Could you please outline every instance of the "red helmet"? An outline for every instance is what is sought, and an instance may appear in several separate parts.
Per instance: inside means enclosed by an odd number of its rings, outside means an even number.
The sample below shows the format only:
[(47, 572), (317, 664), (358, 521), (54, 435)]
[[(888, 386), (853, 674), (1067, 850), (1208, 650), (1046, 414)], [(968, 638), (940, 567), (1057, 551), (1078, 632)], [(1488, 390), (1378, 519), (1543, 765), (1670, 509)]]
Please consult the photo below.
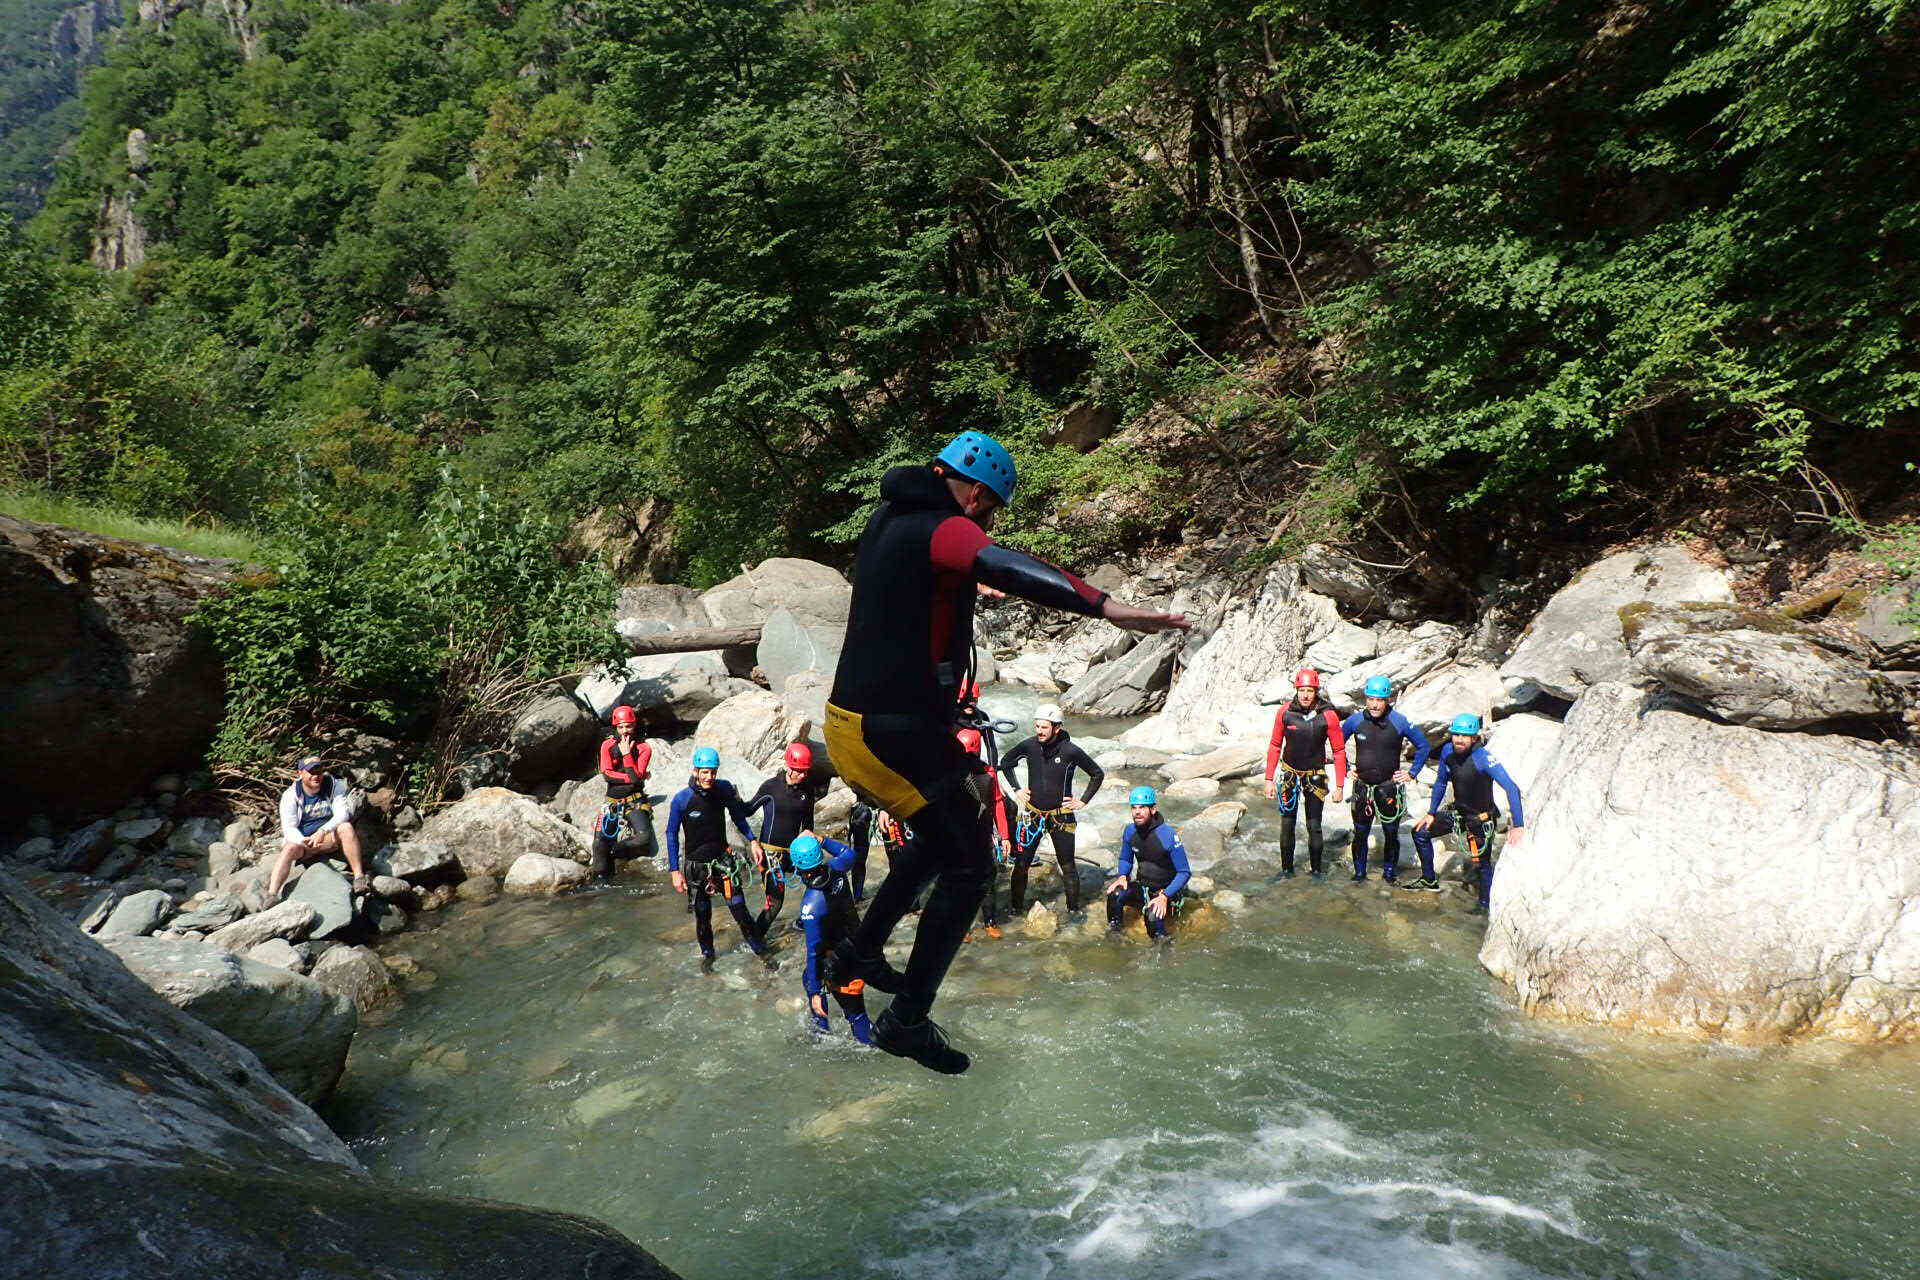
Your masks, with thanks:
[(612, 725), (618, 727), (623, 726), (630, 727), (635, 725), (637, 721), (636, 711), (630, 706), (622, 705), (616, 707), (612, 710), (610, 718)]
[(803, 772), (811, 770), (813, 762), (812, 750), (805, 742), (794, 742), (786, 749), (784, 757), (786, 768)]
[(966, 751), (973, 754), (977, 754), (981, 751), (982, 741), (980, 732), (974, 729), (967, 728), (958, 730), (957, 737), (959, 742)]
[(1320, 675), (1316, 668), (1307, 667), (1299, 670), (1294, 677), (1294, 686), (1298, 688), (1312, 688), (1317, 690), (1320, 686)]

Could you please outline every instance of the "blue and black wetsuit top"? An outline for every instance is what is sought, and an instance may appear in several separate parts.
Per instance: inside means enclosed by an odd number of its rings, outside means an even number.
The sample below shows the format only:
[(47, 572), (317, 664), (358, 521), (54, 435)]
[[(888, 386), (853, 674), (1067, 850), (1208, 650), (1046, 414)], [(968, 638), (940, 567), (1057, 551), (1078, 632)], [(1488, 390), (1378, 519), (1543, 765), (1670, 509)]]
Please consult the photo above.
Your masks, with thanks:
[(813, 829), (815, 806), (822, 792), (814, 786), (811, 778), (805, 778), (797, 785), (788, 782), (784, 770), (763, 782), (751, 802), (751, 809), (762, 814), (759, 838), (762, 843), (786, 848), (801, 832)]
[(1505, 793), (1510, 807), (1511, 823), (1515, 827), (1525, 826), (1520, 790), (1504, 767), (1492, 759), (1483, 745), (1462, 753), (1450, 744), (1439, 752), (1439, 764), (1433, 791), (1430, 812), (1437, 815), (1441, 812), (1449, 784), (1453, 787), (1453, 803), (1456, 808), (1473, 815), (1498, 815), (1498, 810), (1493, 793), (1496, 783)]
[(1138, 882), (1151, 894), (1164, 892), (1171, 899), (1185, 888), (1190, 878), (1188, 857), (1175, 829), (1156, 812), (1145, 825), (1130, 822), (1123, 831), (1117, 871), (1119, 875), (1133, 877), (1137, 875)]
[(806, 939), (806, 959), (802, 983), (809, 998), (822, 993), (827, 976), (823, 971), (835, 947), (858, 927), (858, 916), (847, 877), (857, 858), (856, 852), (849, 846), (834, 840), (822, 838), (821, 843), (827, 858), (821, 866), (802, 874), (807, 887), (799, 913), (799, 925)]
[(1403, 743), (1411, 740), (1416, 751), (1407, 772), (1416, 778), (1427, 762), (1432, 750), (1431, 744), (1421, 729), (1396, 710), (1389, 708), (1385, 717), (1376, 718), (1364, 710), (1353, 713), (1342, 724), (1343, 733), (1355, 746), (1355, 770), (1360, 781), (1369, 784), (1380, 784), (1390, 780), (1401, 764)]
[(690, 784), (673, 797), (666, 829), (669, 870), (679, 870), (681, 865), (680, 841), (684, 829), (687, 848), (686, 857), (689, 862), (710, 862), (724, 857), (727, 851), (726, 818), (731, 815), (738, 830), (750, 841), (755, 838), (748, 824), (753, 814), (730, 781), (716, 778), (710, 787), (704, 791)]

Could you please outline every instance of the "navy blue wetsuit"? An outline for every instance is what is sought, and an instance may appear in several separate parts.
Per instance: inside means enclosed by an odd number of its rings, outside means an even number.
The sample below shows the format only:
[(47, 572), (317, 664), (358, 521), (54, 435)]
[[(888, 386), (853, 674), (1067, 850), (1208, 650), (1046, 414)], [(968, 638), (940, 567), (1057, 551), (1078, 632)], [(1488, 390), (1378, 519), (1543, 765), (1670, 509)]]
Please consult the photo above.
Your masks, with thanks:
[[(1129, 878), (1127, 886), (1108, 893), (1105, 901), (1110, 929), (1121, 929), (1124, 909), (1131, 904), (1141, 908), (1149, 937), (1166, 938), (1174, 903), (1191, 878), (1186, 852), (1175, 829), (1156, 812), (1145, 825), (1130, 822), (1123, 832), (1117, 870), (1118, 875)], [(1153, 897), (1164, 892), (1170, 902), (1167, 915), (1157, 920), (1144, 910)]]
[[(695, 916), (698, 945), (703, 956), (714, 956), (710, 898), (716, 889), (725, 891), (727, 905), (750, 949), (760, 955), (765, 949), (753, 917), (745, 910), (743, 891), (732, 871), (734, 857), (728, 847), (725, 823), (730, 814), (739, 832), (749, 840), (754, 838), (748, 823), (753, 814), (731, 783), (718, 777), (705, 791), (691, 784), (673, 797), (666, 832), (669, 870), (681, 870), (685, 876)], [(685, 863), (682, 867), (681, 840), (684, 831), (687, 846)]]
[(1404, 742), (1412, 742), (1416, 751), (1407, 772), (1415, 778), (1426, 764), (1432, 749), (1422, 730), (1390, 707), (1385, 717), (1376, 718), (1364, 710), (1351, 714), (1341, 725), (1346, 739), (1354, 745), (1356, 782), (1352, 799), (1354, 879), (1366, 879), (1369, 835), (1376, 815), (1381, 819), (1383, 839), (1383, 880), (1392, 884), (1397, 878), (1399, 825), (1404, 812), (1404, 790), (1393, 778), (1400, 768)]
[(833, 972), (834, 952), (842, 938), (850, 935), (859, 925), (849, 878), (859, 859), (856, 850), (835, 840), (821, 839), (828, 859), (820, 866), (800, 873), (807, 889), (800, 906), (799, 923), (806, 939), (806, 960), (802, 978), (808, 1002), (808, 1013), (814, 1031), (825, 1032), (829, 1027), (828, 1017), (813, 1008), (815, 998), (830, 990), (848, 1020), (852, 1036), (862, 1043), (871, 1043), (871, 1028), (863, 997), (863, 984), (857, 979), (840, 981)]
[[(1441, 750), (1430, 811), (1435, 821), (1427, 831), (1415, 830), (1412, 837), (1421, 859), (1423, 876), (1433, 879), (1433, 840), (1459, 829), (1477, 850), (1478, 904), (1488, 908), (1494, 871), (1493, 841), (1501, 818), (1492, 792), (1496, 784), (1506, 793), (1513, 826), (1525, 826), (1520, 790), (1503, 766), (1492, 759), (1483, 745), (1464, 753), (1449, 745)], [(1441, 812), (1450, 783), (1453, 791), (1452, 814)]]

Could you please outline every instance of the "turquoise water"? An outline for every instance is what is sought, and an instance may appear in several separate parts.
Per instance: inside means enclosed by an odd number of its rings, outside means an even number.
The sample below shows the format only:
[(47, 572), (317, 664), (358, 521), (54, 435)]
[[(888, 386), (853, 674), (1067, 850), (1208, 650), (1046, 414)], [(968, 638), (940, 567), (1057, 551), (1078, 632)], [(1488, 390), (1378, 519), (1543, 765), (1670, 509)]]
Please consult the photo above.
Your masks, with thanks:
[(1375, 884), (1268, 880), (1271, 828), (1257, 808), (1220, 879), (1249, 895), (1245, 911), (1190, 914), (1171, 949), (1103, 937), (1096, 923), (966, 946), (936, 1012), (976, 1061), (968, 1075), (948, 1080), (851, 1044), (836, 1013), (834, 1038), (815, 1042), (802, 1031), (797, 935), (788, 935), (772, 974), (740, 950), (722, 913), (718, 971), (698, 973), (683, 905), (650, 872), (571, 898), (461, 906), (396, 948), (424, 968), (397, 1017), (361, 1032), (330, 1119), (374, 1172), (403, 1183), (593, 1214), (626, 1231), (687, 1277), (1192, 1277), (1329, 1276), (1912, 1277), (1920, 1241), (1920, 1050), (1806, 1046), (1757, 1052), (1528, 1021), (1474, 961), (1480, 927), (1460, 895), (1395, 895)]

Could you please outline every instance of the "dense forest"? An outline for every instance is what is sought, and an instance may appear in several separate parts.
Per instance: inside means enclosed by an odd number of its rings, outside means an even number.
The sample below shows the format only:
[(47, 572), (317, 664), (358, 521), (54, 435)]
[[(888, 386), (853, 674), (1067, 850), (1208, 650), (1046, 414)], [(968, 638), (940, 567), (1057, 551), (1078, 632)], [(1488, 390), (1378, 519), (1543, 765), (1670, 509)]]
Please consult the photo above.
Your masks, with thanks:
[[(41, 215), (0, 247), (0, 485), (71, 494), (140, 513), (241, 522), (275, 541), (280, 576), (220, 620), (242, 670), (229, 753), (334, 709), (401, 717), (430, 700), (453, 659), (447, 621), (487, 590), (583, 601), (610, 588), (600, 568), (549, 554), (583, 516), (646, 511), (651, 565), (701, 583), (783, 548), (825, 553), (853, 536), (874, 476), (966, 425), (1006, 437), (1024, 467), (1013, 537), (1070, 558), (1216, 533), (1263, 555), (1315, 538), (1482, 549), (1654, 527), (1714, 495), (1756, 494), (1847, 522), (1910, 514), (1919, 394), (1920, 22), (1908, 0), (1749, 0), (1663, 4), (956, 0), (206, 1), (129, 32), (84, 83), (84, 116)], [(547, 623), (530, 602), (496, 624), (497, 650), (535, 672), (593, 651), (603, 637)], [(418, 602), (387, 614), (340, 592), (357, 571), (413, 583)], [(454, 573), (447, 548), (491, 548)], [(123, 270), (93, 271), (104, 236)]]

